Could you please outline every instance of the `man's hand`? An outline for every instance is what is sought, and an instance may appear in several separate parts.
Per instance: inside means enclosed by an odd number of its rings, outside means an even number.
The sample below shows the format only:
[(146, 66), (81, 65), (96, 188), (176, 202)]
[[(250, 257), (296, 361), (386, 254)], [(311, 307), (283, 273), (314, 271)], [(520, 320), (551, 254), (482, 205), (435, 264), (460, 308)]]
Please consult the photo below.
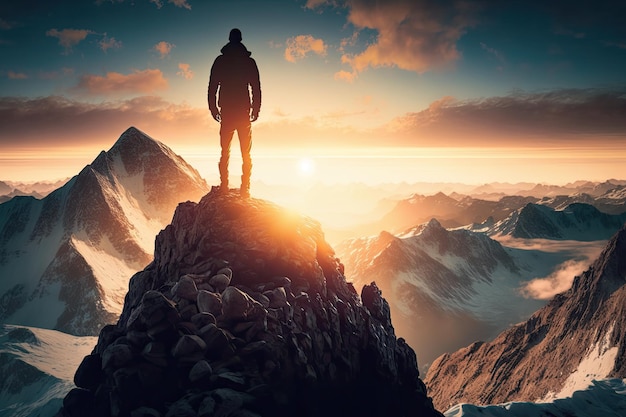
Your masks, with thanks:
[(252, 111), (250, 115), (250, 121), (253, 122), (257, 120), (259, 116), (259, 111), (257, 110), (252, 110)]
[(211, 110), (212, 117), (218, 122), (221, 122), (221, 113), (217, 110)]

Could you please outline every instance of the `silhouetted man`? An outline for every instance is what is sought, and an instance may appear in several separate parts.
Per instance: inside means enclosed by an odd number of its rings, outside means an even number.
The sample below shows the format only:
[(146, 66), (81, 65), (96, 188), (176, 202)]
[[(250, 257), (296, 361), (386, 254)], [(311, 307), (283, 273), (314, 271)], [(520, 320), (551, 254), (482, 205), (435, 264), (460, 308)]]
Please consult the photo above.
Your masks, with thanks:
[[(229, 42), (221, 50), (221, 55), (216, 58), (211, 69), (208, 91), (208, 105), (214, 119), (221, 123), (220, 132), (221, 154), (219, 165), (221, 183), (219, 191), (228, 192), (228, 169), (231, 144), (235, 130), (237, 131), (243, 161), (242, 168), (241, 186), (240, 190), (243, 197), (249, 197), (250, 180), (252, 165), (250, 153), (251, 149), (251, 122), (256, 121), (259, 114), (261, 103), (260, 77), (255, 60), (251, 58), (251, 54), (242, 43), (242, 35), (240, 30), (235, 28), (230, 31)], [(219, 97), (216, 104), (216, 97), (219, 88)]]

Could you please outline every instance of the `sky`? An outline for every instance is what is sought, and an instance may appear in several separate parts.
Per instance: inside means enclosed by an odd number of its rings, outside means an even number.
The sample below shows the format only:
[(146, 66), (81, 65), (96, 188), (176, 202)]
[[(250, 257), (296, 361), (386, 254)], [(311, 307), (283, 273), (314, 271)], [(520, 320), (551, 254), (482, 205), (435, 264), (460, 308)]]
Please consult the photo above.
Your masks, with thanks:
[[(626, 59), (626, 3), (602, 0), (583, 1), (361, 0), (125, 0), (23, 1), (0, 4), (0, 180), (54, 179), (73, 176), (102, 150), (108, 150), (128, 126), (136, 127), (175, 150), (211, 181), (217, 177), (219, 126), (208, 113), (206, 94), (211, 65), (227, 42), (230, 29), (238, 27), (259, 68), (263, 98), (259, 120), (253, 124), (253, 178), (269, 183), (285, 181), (438, 182), (532, 181), (559, 184), (580, 180), (624, 179), (626, 156)], [(233, 145), (233, 167), (237, 167), (237, 141)]]

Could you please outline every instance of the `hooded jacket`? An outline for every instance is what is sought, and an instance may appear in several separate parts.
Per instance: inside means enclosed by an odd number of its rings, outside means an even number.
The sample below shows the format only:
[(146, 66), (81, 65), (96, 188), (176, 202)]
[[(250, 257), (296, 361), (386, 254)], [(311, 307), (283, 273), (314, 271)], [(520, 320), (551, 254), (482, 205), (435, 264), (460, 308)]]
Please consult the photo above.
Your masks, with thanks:
[[(208, 91), (208, 99), (209, 109), (213, 112), (217, 110), (216, 103), (216, 96), (219, 88), (219, 96), (217, 104), (221, 111), (251, 109), (256, 112), (260, 111), (261, 103), (260, 77), (255, 60), (251, 57), (251, 53), (241, 42), (231, 41), (221, 49), (221, 54), (215, 60), (211, 69)], [(252, 94), (250, 97), (250, 89)]]

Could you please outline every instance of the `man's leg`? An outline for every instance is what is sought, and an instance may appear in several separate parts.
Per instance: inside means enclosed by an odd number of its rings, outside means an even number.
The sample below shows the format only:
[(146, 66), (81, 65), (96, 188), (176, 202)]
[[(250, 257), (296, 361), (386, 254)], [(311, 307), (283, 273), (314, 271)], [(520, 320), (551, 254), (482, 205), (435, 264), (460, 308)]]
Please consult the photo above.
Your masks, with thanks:
[(238, 128), (238, 134), (242, 158), (243, 164), (242, 162), (241, 192), (242, 196), (248, 197), (249, 195), (252, 165), (251, 154), (252, 139), (251, 128), (251, 123), (249, 119), (244, 120)]
[(229, 172), (228, 168), (229, 166), (230, 148), (234, 133), (234, 128), (232, 121), (226, 120), (223, 118), (221, 123), (220, 132), (221, 155), (219, 163), (219, 168), (221, 184), (219, 188), (223, 191), (227, 191), (229, 186)]

